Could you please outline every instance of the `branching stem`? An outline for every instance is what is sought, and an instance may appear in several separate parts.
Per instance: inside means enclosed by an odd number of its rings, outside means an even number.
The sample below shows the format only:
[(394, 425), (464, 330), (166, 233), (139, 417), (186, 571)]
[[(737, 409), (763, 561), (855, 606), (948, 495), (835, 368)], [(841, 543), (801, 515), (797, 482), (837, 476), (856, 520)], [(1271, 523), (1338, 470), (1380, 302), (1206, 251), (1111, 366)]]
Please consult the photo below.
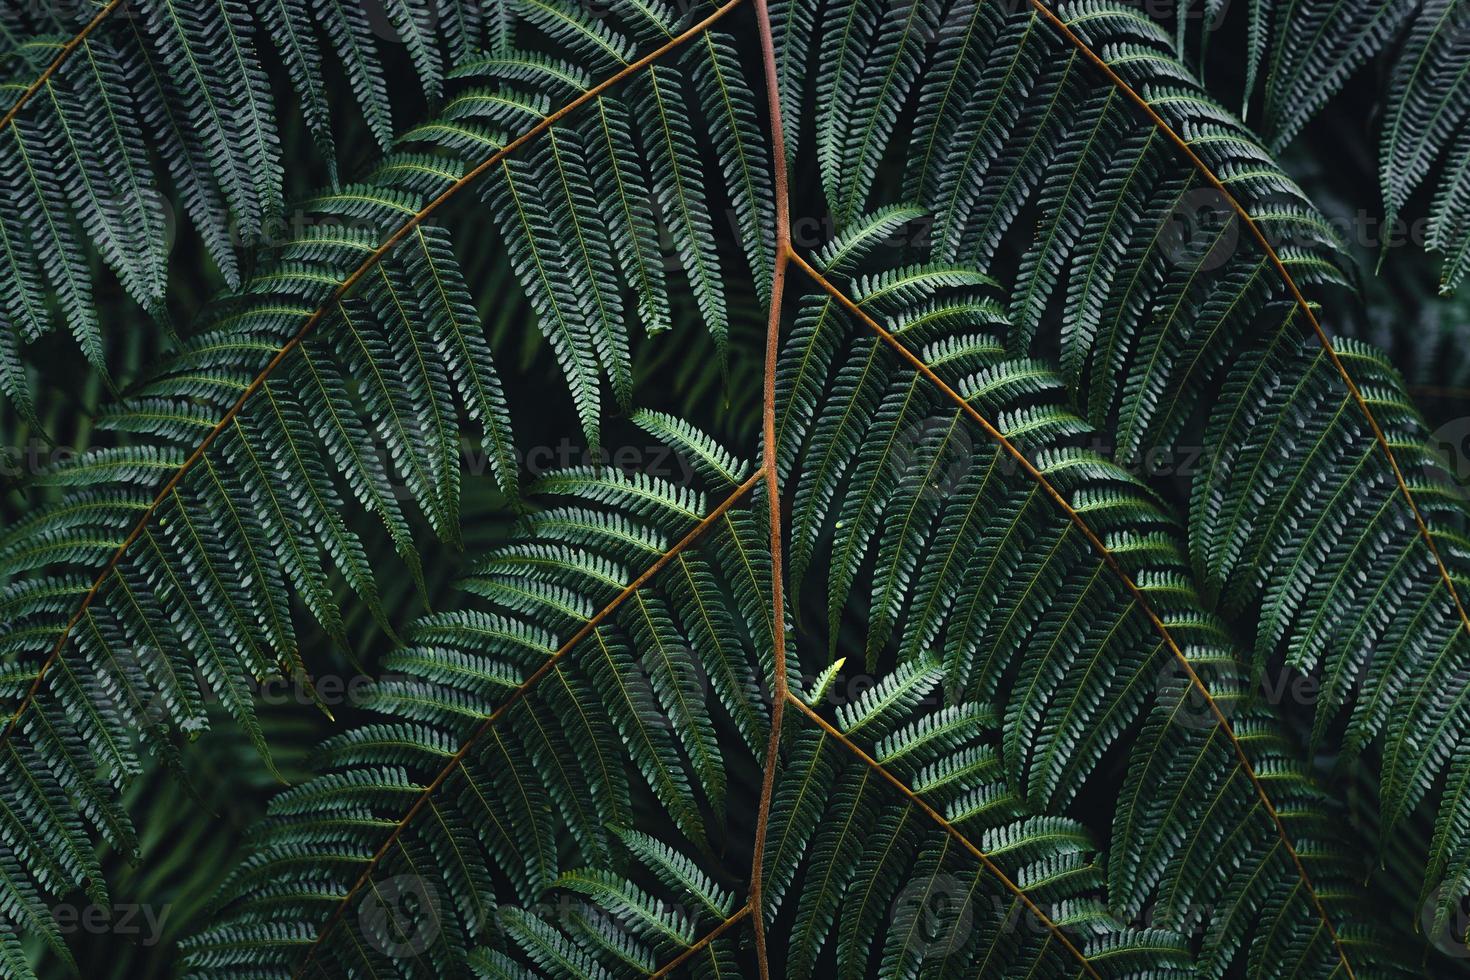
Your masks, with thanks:
[[(304, 973), (321, 944), (405, 828), (488, 730), (568, 653), (625, 601), (759, 483), (765, 486), (770, 534), (774, 677), (771, 729), (765, 756), (747, 903), (652, 976), (663, 978), (750, 915), (760, 977), (769, 980), (762, 896), (764, 858), (785, 707), (788, 703), (871, 768), (966, 849), (1051, 930), (1091, 977), (1098, 973), (1070, 939), (986, 854), (907, 786), (791, 692), (787, 683), (782, 548), (782, 511), (775, 428), (775, 379), (786, 272), (793, 263), (958, 405), (1027, 473), (1076, 525), (1126, 587), (1183, 668), (1228, 737), (1264, 808), (1271, 818), (1337, 950), (1347, 977), (1354, 975), (1340, 941), (1277, 812), (1223, 712), (1137, 584), (1069, 502), (1014, 444), (921, 360), (791, 248), (788, 176), (774, 40), (767, 0), (754, 0), (767, 95), (773, 169), (776, 228), (764, 365), (761, 464), (759, 470), (588, 621), (479, 725), (406, 813), (319, 932), (296, 974)], [(743, 1), (730, 0), (704, 19), (547, 116), (472, 169), (411, 216), (345, 278), (281, 348), (170, 477), (86, 593), (0, 735), (0, 747), (12, 735), (65, 646), (68, 637), (134, 541), (142, 535), (158, 509), (275, 370), (349, 292), (393, 247), (469, 184), (577, 108), (712, 26)], [(1188, 159), (1240, 217), (1283, 280), (1366, 419), (1446, 585), (1464, 628), (1470, 633), (1470, 617), (1384, 433), (1313, 310), (1258, 223), (1184, 139), (1042, 0), (1029, 0), (1036, 11), (1141, 110)], [(123, 0), (111, 0), (59, 52), (0, 119), (2, 131)]]
[(0, 120), (0, 131), (9, 126), (28, 102), (49, 80), (61, 67), (68, 58), (83, 44), (95, 29), (123, 4), (124, 0), (110, 0), (77, 34), (64, 44), (56, 56), (41, 73), (35, 81), (27, 87)]
[(767, 496), (771, 554), (774, 692), (770, 734), (767, 745), (754, 840), (748, 904), (754, 913), (752, 923), (760, 980), (769, 980), (762, 893), (765, 847), (788, 690), (786, 665), (782, 549), (782, 517), (775, 428), (775, 377), (779, 351), (780, 324), (786, 272), (791, 253), (788, 174), (774, 41), (767, 0), (755, 0), (767, 99), (774, 179), (775, 245), (766, 340), (763, 399), (762, 465)]
[(731, 928), (743, 921), (750, 914), (751, 906), (747, 903), (672, 960), (650, 975), (650, 980), (658, 980), (669, 975), (704, 949)]
[(582, 627), (524, 681), (473, 731), (430, 783), (424, 787), (415, 801), (367, 863), (354, 884), (337, 903), (332, 915), (319, 931), (295, 975), (299, 977), (304, 974), (322, 943), (340, 921), (352, 899), (369, 881), (383, 859), (415, 817), (426, 806), (433, 795), (460, 766), (478, 741), (570, 653), (629, 598), (642, 588), (670, 562), (694, 543), (760, 482), (762, 474), (758, 471), (745, 481), (611, 600), (586, 621)]
[(739, 6), (744, 0), (730, 0), (708, 16), (647, 55), (631, 63), (546, 116), (453, 183), (405, 221), (345, 278), (269, 361), (159, 491), (83, 597), (0, 736), (0, 749), (8, 741), (28, 707), (34, 702), (47, 673), (61, 655), (68, 638), (130, 546), (142, 535), (159, 507), (273, 373), (359, 281), (364, 277), (404, 238), (479, 177), (498, 165), (504, 158), (551, 127), (573, 111), (695, 37)]
[(1043, 491), (1079, 530), (1126, 589), (1185, 672), (1191, 684), (1206, 703), (1220, 730), (1230, 741), (1242, 770), (1250, 780), (1260, 803), (1271, 820), (1332, 941), (1348, 977), (1353, 978), (1354, 974), (1343, 946), (1299, 854), (1291, 842), (1281, 817), (1267, 795), (1264, 785), (1218, 703), (1178, 644), (1168, 626), (1153, 608), (1146, 594), (1123, 567), (1116, 555), (1066, 498), (1032, 462), (1027, 456), (969, 402), (942, 379), (927, 364), (800, 256), (793, 253), (790, 260), (803, 270), (843, 309), (871, 329), (917, 371), (960, 407)]

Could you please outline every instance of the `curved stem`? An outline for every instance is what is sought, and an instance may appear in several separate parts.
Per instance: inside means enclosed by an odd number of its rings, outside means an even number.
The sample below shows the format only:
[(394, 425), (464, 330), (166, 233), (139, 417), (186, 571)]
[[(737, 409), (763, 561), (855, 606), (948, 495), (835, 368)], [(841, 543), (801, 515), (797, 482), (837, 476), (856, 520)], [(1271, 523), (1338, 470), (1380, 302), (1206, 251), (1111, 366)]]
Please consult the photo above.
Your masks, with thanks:
[(974, 857), (1050, 931), (1078, 961), (1084, 973), (1098, 979), (1099, 974), (1088, 958), (1076, 946), (1061, 927), (1042, 910), (1017, 883), (996, 864), (989, 854), (979, 848), (969, 838), (896, 776), (803, 701), (794, 695), (788, 695), (793, 705), (840, 745), (869, 767), (902, 795), (913, 806), (919, 809)]
[(1464, 630), (1470, 634), (1470, 617), (1424, 517), (1407, 484), (1399, 463), (1377, 419), (1309, 303), (1260, 225), (1209, 166), (1179, 134), (1099, 55), (1041, 0), (1030, 0), (1032, 7), (1149, 118), (1151, 122), (1189, 161), (1240, 218), (1284, 282), (1295, 304), (1300, 308), (1332, 364), (1342, 378), (1352, 398), (1367, 422), (1377, 444), (1387, 459), (1399, 490), (1402, 494), (1451, 598)]
[(429, 802), (434, 794), (461, 765), (474, 745), (514, 706), (568, 654), (592, 633), (601, 623), (655, 576), (670, 562), (694, 543), (760, 481), (760, 472), (751, 476), (588, 620), (480, 723), (419, 796), (369, 860), (353, 885), (338, 901), (331, 916), (319, 931), (294, 975), (303, 975), (323, 942), (340, 921), (352, 899), (370, 880), (373, 873), (413, 820)]
[(60, 656), (68, 638), (130, 546), (142, 535), (159, 507), (273, 373), (353, 287), (391, 251), (393, 247), (461, 191), (508, 156), (578, 108), (707, 29), (741, 4), (744, 0), (730, 0), (707, 17), (647, 55), (630, 64), (546, 116), (453, 183), (405, 221), (346, 277), (270, 360), (158, 492), (123, 543), (115, 551), (56, 640), (54, 646), (0, 736), (0, 748), (8, 741), (28, 707), (33, 703), (48, 671)]
[(77, 34), (66, 43), (33, 83), (27, 87), (0, 120), (0, 131), (12, 123), (21, 110), (60, 68), (76, 49), (81, 46), (95, 29), (123, 4), (124, 0), (111, 0)]
[(940, 378), (927, 364), (800, 256), (793, 253), (791, 260), (801, 268), (846, 311), (871, 329), (917, 371), (960, 407), (1043, 491), (1079, 530), (1124, 586), (1169, 650), (1182, 666), (1190, 682), (1207, 704), (1221, 731), (1230, 741), (1242, 770), (1250, 780), (1260, 803), (1270, 818), (1337, 951), (1339, 959), (1349, 978), (1355, 977), (1342, 944), (1299, 854), (1291, 842), (1281, 817), (1265, 791), (1265, 787), (1223, 711), (1186, 656), (1166, 624), (1153, 608), (1146, 594), (1123, 567), (1116, 555), (1066, 498), (1032, 462), (1029, 458), (966, 399)]
[(766, 489), (771, 552), (774, 692), (771, 722), (757, 815), (748, 904), (754, 913), (752, 921), (759, 974), (762, 980), (769, 980), (762, 893), (765, 847), (788, 690), (786, 673), (782, 548), (782, 518), (775, 429), (775, 379), (785, 278), (791, 250), (788, 175), (774, 42), (767, 0), (755, 0), (767, 99), (772, 150), (776, 220), (775, 249), (766, 340), (763, 395), (762, 466)]

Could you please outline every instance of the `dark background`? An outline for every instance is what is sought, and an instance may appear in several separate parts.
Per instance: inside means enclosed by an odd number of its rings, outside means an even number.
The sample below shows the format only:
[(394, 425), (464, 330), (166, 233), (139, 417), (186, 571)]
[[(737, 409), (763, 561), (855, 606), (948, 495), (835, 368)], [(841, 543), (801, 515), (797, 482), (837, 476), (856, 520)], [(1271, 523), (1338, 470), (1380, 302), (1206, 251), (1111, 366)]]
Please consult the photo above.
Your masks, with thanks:
[[(1468, 415), (1470, 317), (1465, 300), (1437, 298), (1437, 260), (1412, 241), (1382, 250), (1381, 209), (1376, 173), (1378, 125), (1392, 49), (1363, 68), (1282, 156), (1284, 165), (1325, 213), (1349, 231), (1360, 272), (1361, 302), (1348, 297), (1329, 306), (1323, 323), (1331, 333), (1365, 337), (1388, 349), (1432, 427)], [(192, 786), (155, 771), (136, 782), (128, 801), (143, 843), (136, 867), (111, 854), (104, 863), (115, 904), (143, 903), (168, 911), (158, 943), (118, 929), (77, 932), (68, 937), (84, 976), (169, 976), (175, 969), (173, 943), (205, 922), (213, 890), (250, 850), (248, 831), (279, 786), (229, 719), (223, 719), (185, 752)], [(720, 221), (732, 319), (728, 361), (723, 366), (687, 304), (670, 334), (637, 341), (634, 356), (639, 404), (674, 412), (697, 424), (747, 460), (756, 456), (764, 323), (727, 224)], [(531, 315), (478, 199), (466, 193), (443, 214), (477, 299), (513, 409), (517, 441), (528, 462), (581, 463), (589, 459), (559, 371), (532, 325)], [(89, 372), (64, 329), (31, 348), (40, 414), (57, 447), (0, 407), (0, 442), (10, 453), (0, 477), (0, 528), (48, 497), (29, 483), (31, 461), (107, 442), (91, 421), (112, 396), (106, 381)], [(421, 550), (434, 608), (451, 608), (460, 601), (451, 583), (470, 557), (504, 536), (515, 517), (488, 477), (466, 473), (464, 480), (465, 553), (445, 549), (422, 527)], [(261, 715), (281, 773), (293, 783), (309, 775), (312, 747), (325, 736), (363, 720), (364, 714), (345, 699), (333, 705), (334, 723), (286, 688), (267, 692)], [(170, 333), (151, 323), (105, 271), (97, 279), (113, 389), (126, 392), (167, 349)], [(187, 221), (180, 221), (171, 256), (170, 329), (185, 337), (204, 302), (224, 285)], [(1244, 81), (1246, 2), (1233, 0), (1217, 30), (1210, 31), (1203, 75), (1215, 97), (1237, 110)], [(281, 125), (289, 197), (301, 197), (326, 182), (327, 172), (303, 126), (285, 71), (279, 64), (272, 71)], [(378, 152), (339, 76), (331, 100), (343, 179), (366, 171)], [(422, 612), (390, 547), (373, 525), (357, 520), (374, 557), (386, 605), (403, 622)], [(1081, 795), (1074, 810), (1106, 839), (1112, 790), (1122, 781), (1124, 758), (1116, 753), (1099, 768), (1096, 791)], [(358, 672), (299, 616), (303, 655), (319, 679), (331, 675), (349, 690)], [(389, 72), (400, 130), (429, 112), (402, 51)], [(605, 443), (616, 459), (643, 466), (656, 460), (652, 440), (616, 417), (607, 423)], [(355, 653), (370, 674), (391, 644), (354, 603), (345, 602)], [(792, 197), (797, 219), (822, 200), (812, 153), (807, 151), (798, 162)], [(721, 25), (740, 38), (753, 86), (760, 78), (749, 11), (740, 11)], [(1371, 787), (1341, 787), (1353, 820), (1371, 825), (1375, 808)], [(730, 777), (730, 798), (754, 800), (760, 776), (748, 767), (737, 767)], [(826, 621), (823, 590), (809, 587), (801, 622), (817, 629)], [(723, 856), (728, 886), (743, 891), (744, 847)], [(1155, 480), (1182, 512), (1188, 493), (1181, 480)], [(750, 816), (731, 813), (732, 837), (746, 832)], [(874, 197), (893, 200), (898, 175), (892, 166), (884, 179), (891, 190)], [(1189, 51), (1199, 56), (1198, 21), (1191, 23)], [(1421, 218), (1427, 202), (1416, 199), (1405, 217)], [(813, 635), (810, 649), (825, 649), (828, 637)], [(849, 626), (861, 648), (861, 623)], [(808, 251), (821, 241), (797, 242)]]

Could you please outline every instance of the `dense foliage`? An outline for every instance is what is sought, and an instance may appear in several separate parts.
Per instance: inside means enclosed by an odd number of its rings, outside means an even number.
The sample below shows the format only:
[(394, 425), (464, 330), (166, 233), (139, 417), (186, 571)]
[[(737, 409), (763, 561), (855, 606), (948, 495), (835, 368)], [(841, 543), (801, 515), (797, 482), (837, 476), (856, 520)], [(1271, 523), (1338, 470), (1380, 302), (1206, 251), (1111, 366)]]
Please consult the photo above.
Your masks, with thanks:
[[(116, 0), (0, 14), (0, 391), (11, 460), (0, 540), (0, 974), (639, 976), (1365, 976), (1459, 972), (1470, 888), (1470, 573), (1463, 338), (1452, 294), (1470, 266), (1470, 2), (1129, 4), (1124, 0), (732, 0), (724, 5), (554, 0)], [(1344, 233), (1337, 209), (1365, 183), (1388, 225), (1417, 215), (1435, 264)], [(1369, 149), (1362, 181), (1333, 179), (1335, 125)], [(116, 941), (127, 909), (153, 925), (143, 946), (82, 935), (91, 912)], [(1366, 90), (1381, 118), (1349, 123)]]

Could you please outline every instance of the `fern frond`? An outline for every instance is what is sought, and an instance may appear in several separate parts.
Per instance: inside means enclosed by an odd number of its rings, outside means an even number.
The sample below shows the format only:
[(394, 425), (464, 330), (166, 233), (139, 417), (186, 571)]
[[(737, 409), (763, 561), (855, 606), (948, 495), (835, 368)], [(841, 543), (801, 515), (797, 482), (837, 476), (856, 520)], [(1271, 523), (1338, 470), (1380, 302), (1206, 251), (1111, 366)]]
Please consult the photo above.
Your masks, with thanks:
[[(325, 82), (327, 41), (338, 51), (373, 135), (386, 150), (394, 131), (381, 60), (381, 43), (362, 8), (332, 0), (212, 0), (202, 3), (144, 3), (122, 16), (113, 16), (125, 3), (103, 4), (73, 37), (38, 37), (5, 68), (0, 84), (5, 100), (0, 126), (0, 170), (5, 173), (6, 224), (0, 231), (0, 308), (25, 342), (34, 341), (52, 328), (45, 294), (55, 293), (61, 315), (93, 367), (106, 371), (92, 302), (94, 273), (78, 251), (89, 242), (135, 301), (164, 321), (165, 261), (169, 245), (161, 162), (222, 274), (233, 284), (239, 284), (239, 250), (275, 235), (284, 206), (277, 112), (267, 79), (264, 46), (275, 46), (297, 94), (305, 124), (336, 182), (336, 158)], [(430, 100), (442, 88), (441, 46), (462, 54), (477, 44), (478, 22), (463, 3), (445, 3), (444, 22), (458, 28), (446, 45), (432, 34), (436, 12), (415, 0), (391, 0), (383, 14), (406, 45)], [(9, 369), (3, 390), (25, 413), (31, 400), (22, 380)]]
[[(1279, 815), (1294, 808), (1273, 798), (1277, 772), (1293, 772), (1290, 792), (1306, 793), (1319, 808), (1330, 804), (1299, 763), (1265, 747), (1244, 697), (1218, 685), (1236, 662), (1227, 631), (1202, 608), (1169, 518), (1127, 472), (1069, 443), (1087, 433), (1080, 421), (1043, 408), (1064, 386), (1030, 379), (1040, 365), (1032, 360), (1008, 361), (997, 351), (980, 370), (930, 365), (821, 279), (823, 294), (860, 320), (848, 363), (872, 363), (874, 332), (902, 389), (941, 395), (936, 425), (912, 434), (875, 407), (856, 413), (881, 444), (908, 444), (915, 459), (887, 481), (881, 496), (847, 495), (865, 502), (854, 518), (881, 539), (868, 615), (870, 658), (887, 643), (888, 623), (905, 623), (907, 664), (923, 666), (928, 648), (945, 650), (945, 698), (954, 705), (1000, 700), (1004, 708), (1000, 755), (1017, 804), (1049, 812), (1075, 795), (1077, 784), (1147, 705), (1150, 687), (1158, 693), (1150, 727), (1188, 741), (1204, 731), (1202, 747), (1237, 761), (1179, 766), (1177, 796), (1196, 808), (1227, 794), (1266, 848), (1252, 874), (1296, 883), (1291, 902), (1273, 906), (1264, 894), (1246, 896), (1245, 922), (1267, 913), (1322, 925), (1317, 943), (1300, 953), (1324, 964), (1347, 958), (1322, 897), (1343, 892), (1328, 882), (1352, 880), (1351, 850), (1344, 844), (1318, 844), (1324, 828), (1288, 826)], [(1142, 849), (1129, 828), (1137, 813), (1124, 797), (1115, 822), (1110, 904), (1134, 915), (1157, 880), (1128, 864)], [(1219, 825), (1197, 823), (1176, 805), (1136, 818), (1174, 849), (1159, 861), (1192, 869), (1195, 851), (1229, 840)], [(1168, 781), (1147, 769), (1146, 759), (1181, 760), (1181, 751), (1151, 748), (1148, 734), (1132, 748), (1137, 785), (1155, 789)], [(964, 436), (961, 472), (940, 483), (942, 450), (958, 433)], [(1200, 952), (1227, 965), (1247, 927), (1233, 925), (1219, 952), (1207, 942)], [(1156, 922), (1187, 932), (1183, 903)], [(1226, 887), (1181, 869), (1193, 890)], [(1191, 896), (1214, 909), (1222, 892), (1210, 889)], [(1172, 687), (1157, 680), (1172, 662), (1182, 680)], [(928, 555), (922, 575), (900, 556)], [(981, 795), (972, 804), (988, 813), (995, 800)], [(1201, 698), (1187, 719), (1177, 720), (1191, 697)], [(1227, 789), (1206, 780), (1228, 772)], [(829, 410), (851, 413), (839, 399)]]
[(1260, 3), (1264, 10), (1259, 16), (1272, 19), (1270, 52), (1264, 59), (1263, 125), (1271, 147), (1278, 149), (1290, 142), (1306, 123), (1363, 63), (1395, 38), (1402, 26), (1420, 16), (1411, 4), (1391, 3), (1350, 4), (1330, 11), (1313, 7), (1268, 9), (1271, 5)]
[[(1127, 929), (1088, 893), (1103, 881), (1090, 856), (1096, 849), (1080, 826), (1069, 821), (1021, 816), (1020, 801), (1001, 780), (986, 738), (993, 733), (993, 718), (974, 708), (919, 715), (900, 693), (916, 684), (936, 687), (942, 675), (932, 664), (879, 683), (867, 705), (834, 726), (803, 705), (807, 729), (796, 736), (790, 765), (772, 807), (772, 904), (779, 904), (791, 878), (783, 869), (805, 864), (806, 884), (791, 900), (797, 903), (790, 967), (793, 976), (806, 976), (835, 932), (837, 976), (860, 977), (880, 937), (883, 975), (899, 975), (923, 968), (945, 975), (1021, 975), (1030, 972), (1108, 976), (1136, 969), (1166, 970), (1188, 964), (1188, 951), (1178, 936)], [(854, 726), (869, 723), (891, 731), (876, 746), (877, 758), (849, 736)], [(1113, 962), (1107, 951), (1130, 949), (1133, 963)], [(956, 758), (990, 759), (990, 765), (952, 765)], [(909, 785), (916, 775), (928, 785), (922, 796)], [(946, 771), (938, 781), (927, 774), (937, 767)], [(1026, 928), (1017, 928), (1018, 916), (1032, 917)]]
[[(386, 15), (440, 114), (409, 131), (375, 168), (304, 202), (319, 225), (258, 251), (248, 280), (209, 306), (189, 341), (97, 418), (108, 442), (38, 476), (60, 501), (0, 535), (2, 689), (18, 703), (0, 738), (0, 911), (55, 944), (46, 897), (84, 886), (105, 900), (93, 837), (121, 849), (135, 840), (117, 796), (154, 755), (177, 767), (174, 741), (207, 725), (209, 694), (266, 755), (251, 686), (282, 674), (311, 689), (297, 605), (350, 657), (348, 601), (396, 642), (364, 706), (374, 714), (323, 745), (320, 776), (282, 792), (187, 957), (199, 974), (736, 975), (767, 959), (767, 929), (792, 975), (1380, 975), (1416, 962), (1400, 907), (1414, 904), (1439, 933), (1469, 888), (1470, 782), (1458, 733), (1467, 723), (1464, 510), (1391, 363), (1368, 344), (1332, 341), (1320, 324), (1349, 278), (1333, 229), (1239, 119), (1209, 96), (1180, 58), (1181, 39), (1117, 0), (1022, 6), (868, 2), (756, 10), (771, 112), (804, 105), (810, 45), (822, 50), (810, 122), (816, 166), (773, 173), (731, 38), (665, 2), (620, 3), (605, 15), (556, 0), (519, 0), (514, 11), (534, 54), (498, 38), (472, 55), (475, 15), (451, 15), (440, 51), (426, 2), (396, 0)], [(610, 466), (567, 466), (520, 487), (507, 403), (452, 236), (429, 219), (477, 182), (589, 443), (604, 437), (604, 401), (687, 460), (693, 484)], [(765, 457), (758, 470), (676, 413), (636, 409), (633, 315), (655, 336), (692, 308), (724, 361), (739, 325), (722, 271), (740, 251), (771, 317)], [(239, 151), (204, 183), (262, 222), (275, 204), (271, 121), (242, 6), (213, 0), (171, 22), (210, 57), (186, 65), (154, 38), (159, 84)], [(82, 228), (137, 286), (147, 275), (147, 239), (96, 190), (137, 152), (126, 133), (101, 131), (106, 173), (29, 115), (8, 126), (52, 172), (82, 166), (80, 185), (38, 172), (28, 204), (54, 210), (53, 263), (13, 250), (5, 293), (37, 336)], [(475, 422), (518, 523), (468, 565), (462, 607), (396, 623), (352, 501), (372, 512), (424, 590), (415, 521), (460, 545), (461, 409)], [(1397, 10), (1353, 8), (1358, 38), (1311, 6), (1290, 51), (1273, 51), (1267, 83), (1288, 129), (1390, 32)], [(768, 224), (808, 173), (825, 191), (835, 233), (809, 249)], [(1323, 685), (1314, 713), (1280, 710), (1258, 689), (1280, 664)], [(1319, 758), (1370, 785), (1371, 831), (1347, 819)], [(1150, 460), (1203, 443), (1198, 473), (1153, 474)], [(308, 90), (321, 69), (294, 38), (282, 64)], [(763, 778), (750, 854), (736, 802)], [(365, 54), (348, 85), (369, 101), (382, 89)], [(6, 391), (23, 388), (18, 340), (0, 358)], [(196, 99), (233, 71), (243, 83), (207, 108)], [(96, 130), (63, 90), (51, 114)], [(307, 15), (289, 0), (268, 11), (278, 29)], [(736, 242), (717, 234), (711, 207), (724, 203)], [(361, 27), (339, 7), (334, 45)], [(1264, 59), (1262, 4), (1251, 46)]]
[[(35, 667), (0, 740), (38, 766), (33, 777), (53, 780), (109, 844), (125, 847), (132, 831), (88, 798), (82, 760), (60, 747), (74, 740), (92, 745), (114, 793), (140, 770), (134, 740), (165, 756), (176, 733), (191, 735), (206, 723), (200, 704), (211, 693), (269, 760), (251, 686), (284, 673), (311, 691), (290, 611), (296, 599), (352, 657), (333, 577), (340, 576), (388, 636), (393, 633), (365, 547), (347, 513), (354, 498), (382, 521), (416, 580), (423, 574), (400, 498), (408, 499), (446, 541), (459, 537), (460, 400), (484, 432), (496, 481), (512, 495), (519, 479), (507, 404), (448, 233), (425, 222), (435, 209), (575, 108), (605, 94), (617, 77), (581, 92), (554, 116), (538, 117), (518, 139), (473, 148), (474, 158), (447, 152), (458, 137), (424, 129), (427, 153), (405, 148), (389, 156), (368, 181), (323, 193), (303, 206), (324, 220), (273, 249), (250, 281), (206, 310), (193, 340), (104, 416), (105, 428), (141, 439), (140, 445), (96, 450), (55, 466), (37, 479), (72, 491), (55, 508), (7, 534), (6, 557), (12, 571), (104, 570), (70, 607), (35, 590), (14, 592), (18, 614), (3, 627), (4, 649), (15, 664)], [(625, 487), (586, 472), (567, 479), (615, 503), (631, 491), (637, 514), (661, 516), (660, 498), (683, 514), (702, 500), (686, 490), (664, 493), (647, 482)], [(650, 735), (643, 760), (675, 807), (685, 778), (676, 751)], [(47, 892), (101, 879), (67, 859), (39, 881)], [(649, 675), (658, 697), (678, 700), (688, 681), (665, 663)], [(650, 609), (640, 628), (669, 643), (675, 612)], [(506, 774), (531, 766), (537, 753), (505, 745)], [(729, 668), (718, 682), (734, 698), (747, 699), (752, 686)], [(29, 804), (16, 810), (26, 827), (55, 824), (50, 813)], [(34, 864), (60, 860), (72, 845), (56, 837)], [(609, 640), (604, 657), (614, 671), (630, 662), (628, 652)], [(695, 36), (688, 31), (636, 64), (639, 68)], [(163, 487), (139, 510), (129, 486)], [(643, 726), (645, 705), (629, 700), (625, 722)], [(722, 776), (713, 748), (702, 777), (715, 785)], [(752, 738), (759, 726), (758, 711), (741, 709)], [(587, 823), (589, 837), (601, 837), (605, 813)], [(686, 806), (687, 826), (698, 837), (699, 813)], [(695, 587), (708, 577), (692, 564), (685, 575)], [(682, 593), (674, 593), (679, 616), (690, 608)], [(593, 203), (584, 186), (574, 204)]]
[[(201, 937), (192, 945), (196, 966), (214, 968), (291, 956), (293, 943), (255, 953), (227, 948), (261, 915), (252, 896), (305, 869), (279, 863), (312, 839), (312, 830), (360, 803), (390, 822), (386, 843), (353, 837), (373, 850), (365, 866), (323, 867), (310, 874), (341, 878), (317, 898), (272, 910), (320, 924), (306, 956), (319, 966), (352, 956), (362, 941), (383, 947), (344, 912), (373, 883), (410, 872), (436, 894), (461, 896), (466, 878), (490, 866), (508, 877), (518, 901), (528, 905), (548, 887), (586, 896), (628, 932), (623, 940), (594, 944), (586, 934), (563, 935), (504, 903), (495, 914), (527, 957), (585, 957), (593, 964), (613, 946), (642, 963), (655, 963), (695, 944), (700, 920), (718, 922), (734, 913), (734, 900), (683, 855), (632, 831), (632, 783), (646, 784), (697, 847), (705, 835), (692, 795), (696, 789), (722, 814), (724, 775), (706, 709), (706, 683), (733, 716), (752, 715), (752, 735), (766, 722), (754, 697), (755, 657), (742, 643), (727, 651), (733, 608), (702, 557), (759, 545), (722, 519), (744, 504), (755, 479), (748, 479), (708, 512), (692, 515), (642, 505), (641, 494), (619, 494), (582, 474), (544, 482), (547, 492), (573, 494), (566, 507), (590, 527), (597, 512), (678, 539), (636, 574), (618, 564), (618, 538), (598, 545), (615, 548), (605, 559), (525, 540), (494, 551), (465, 585), (497, 603), (498, 610), (470, 610), (427, 617), (409, 632), (409, 646), (391, 659), (371, 706), (404, 722), (367, 726), (327, 746), (333, 771), (278, 801), (255, 874), (245, 873), (227, 899), (241, 906), (240, 918)], [(689, 917), (665, 910), (640, 888), (606, 869), (615, 839), (665, 882), (697, 902)], [(496, 902), (493, 885), (472, 902), (462, 902), (423, 953), (463, 960), (464, 952), (449, 937), (485, 937)], [(544, 814), (549, 807), (567, 820), (586, 870), (562, 862)], [(538, 626), (549, 619), (536, 607), (520, 608), (513, 596), (545, 595), (569, 613), (555, 634)], [(399, 859), (418, 853), (409, 872)], [(424, 774), (414, 782), (402, 765)]]
[[(1257, 101), (1262, 109), (1260, 128), (1270, 148), (1280, 152), (1329, 101), (1342, 93), (1349, 79), (1375, 58), (1389, 62), (1383, 94), (1384, 113), (1379, 136), (1379, 179), (1387, 224), (1399, 221), (1411, 194), (1438, 168), (1441, 182), (1430, 206), (1427, 249), (1442, 254), (1441, 292), (1449, 294), (1463, 278), (1467, 198), (1456, 146), (1469, 106), (1461, 67), (1466, 53), (1466, 6), (1456, 0), (1336, 4), (1329, 7), (1252, 0), (1246, 13), (1246, 77), (1240, 117), (1245, 118)], [(1210, 35), (1227, 15), (1226, 4), (1207, 4), (1200, 33), (1201, 59)], [(1178, 28), (1175, 47), (1182, 59), (1187, 22), (1195, 18), (1189, 3), (1175, 4)]]

